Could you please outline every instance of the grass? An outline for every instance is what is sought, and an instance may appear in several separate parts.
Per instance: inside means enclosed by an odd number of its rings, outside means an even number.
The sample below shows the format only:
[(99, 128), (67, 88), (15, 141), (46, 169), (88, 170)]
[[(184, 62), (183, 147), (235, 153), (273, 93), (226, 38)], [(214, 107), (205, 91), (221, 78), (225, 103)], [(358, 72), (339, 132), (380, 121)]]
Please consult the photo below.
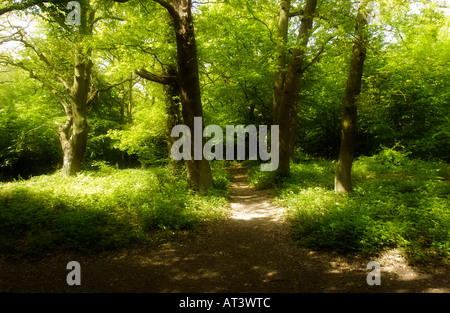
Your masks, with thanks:
[(64, 178), (58, 173), (40, 176), (30, 179), (0, 184), (0, 251), (13, 255), (34, 258), (39, 258), (57, 249), (85, 252), (94, 252), (137, 244), (153, 244), (169, 233), (200, 230), (203, 223), (220, 218), (227, 214), (228, 177), (226, 172), (216, 167), (212, 171), (217, 187), (204, 195), (196, 195), (188, 188), (185, 178), (170, 175), (167, 169), (157, 167), (144, 170), (138, 169), (119, 170), (104, 165), (98, 171), (84, 172), (74, 178)]
[(449, 167), (446, 163), (412, 160), (404, 153), (384, 148), (378, 155), (370, 157), (361, 157), (354, 162), (352, 174), (354, 186), (354, 191), (348, 194), (340, 194), (333, 191), (335, 163), (331, 161), (312, 160), (298, 164), (292, 164), (291, 177), (283, 182), (277, 181), (272, 173), (260, 172), (254, 167), (250, 172), (251, 180), (256, 187), (265, 188), (277, 185), (278, 196), (276, 201), (287, 208), (288, 216), (294, 227), (296, 240), (301, 244), (312, 248), (331, 250), (346, 254), (376, 255), (387, 249), (396, 248), (402, 250), (411, 264), (438, 264), (447, 263), (450, 252), (450, 219), (449, 202), (450, 198)]

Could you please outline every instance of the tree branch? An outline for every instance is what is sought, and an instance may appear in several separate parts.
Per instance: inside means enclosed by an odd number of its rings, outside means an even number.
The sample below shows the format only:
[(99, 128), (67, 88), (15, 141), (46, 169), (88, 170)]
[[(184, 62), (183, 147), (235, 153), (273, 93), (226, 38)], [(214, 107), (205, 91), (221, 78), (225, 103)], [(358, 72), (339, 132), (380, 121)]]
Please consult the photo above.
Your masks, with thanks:
[(175, 9), (169, 2), (162, 0), (152, 0), (155, 2), (159, 4), (165, 8), (169, 13), (172, 17), (172, 18), (177, 19), (178, 17), (178, 15)]
[(59, 99), (62, 106), (67, 116), (68, 115), (69, 115), (71, 111), (70, 107), (67, 102), (63, 94), (62, 94), (57, 90), (55, 89), (51, 83), (44, 78), (38, 75), (30, 68), (21, 62), (15, 62), (11, 59), (10, 59), (5, 56), (0, 56), (0, 63), (17, 67), (22, 69), (29, 73), (29, 77), (37, 80), (43, 84), (46, 87)]
[(318, 61), (325, 50), (326, 45), (337, 36), (332, 36), (323, 44), (314, 58), (304, 67), (301, 70), (302, 73), (309, 67)]
[(70, 90), (70, 86), (63, 76), (57, 71), (54, 65), (37, 46), (27, 34), (22, 30), (18, 32), (19, 38), (16, 38), (16, 40), (24, 44), (25, 47), (29, 48), (37, 55), (39, 59), (45, 63), (49, 68), (54, 76), (58, 79), (65, 89), (69, 91)]
[(304, 10), (298, 10), (300, 11), (290, 12), (289, 14), (289, 18), (290, 18), (302, 15), (304, 14)]
[(0, 9), (0, 16), (6, 13), (18, 10), (24, 10), (36, 5), (46, 1), (31, 0), (29, 1), (28, 1), (12, 4), (11, 5)]
[(88, 97), (87, 104), (91, 103), (98, 95), (101, 92), (105, 92), (113, 88), (131, 80), (131, 78), (126, 78), (128, 79), (123, 79), (123, 80), (119, 82), (108, 86), (109, 87), (104, 88), (96, 89), (89, 93)]
[(263, 21), (257, 17), (255, 15), (247, 1), (246, 4), (247, 9), (252, 17), (253, 17), (253, 19), (262, 24), (263, 24), (268, 31), (269, 33), (269, 38), (272, 43), (276, 44), (274, 40), (273, 41), (272, 31), (270, 27)]
[(140, 69), (135, 71), (136, 74), (145, 79), (151, 81), (161, 84), (165, 85), (169, 85), (173, 86), (177, 84), (177, 80), (176, 76), (164, 75), (159, 75), (151, 73), (144, 69)]
[[(169, 2), (162, 0), (152, 0), (157, 3), (166, 9), (172, 17), (173, 19), (177, 19), (178, 17), (177, 13), (175, 9)], [(113, 0), (114, 2), (123, 3), (129, 2), (131, 0)]]
[(93, 20), (92, 25), (93, 25), (102, 20), (108, 20), (106, 19), (113, 20), (121, 21), (125, 21), (127, 20), (118, 17), (110, 16), (100, 16), (102, 17), (98, 17)]

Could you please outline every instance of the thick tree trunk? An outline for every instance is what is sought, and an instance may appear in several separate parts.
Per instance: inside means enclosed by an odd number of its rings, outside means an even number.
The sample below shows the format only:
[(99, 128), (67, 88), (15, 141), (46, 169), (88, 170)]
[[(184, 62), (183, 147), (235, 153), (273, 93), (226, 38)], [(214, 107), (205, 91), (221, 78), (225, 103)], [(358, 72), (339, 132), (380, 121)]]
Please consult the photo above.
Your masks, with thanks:
[(73, 130), (69, 140), (65, 140), (68, 138), (64, 135), (60, 135), (60, 139), (63, 152), (63, 165), (62, 170), (63, 176), (67, 177), (75, 175), (80, 171), (83, 157), (86, 150), (87, 137), (88, 133), (88, 126), (85, 122), (84, 125), (74, 126), (74, 130)]
[(300, 88), (300, 81), (302, 73), (302, 68), (306, 49), (309, 39), (312, 27), (314, 14), (317, 4), (317, 0), (307, 0), (295, 49), (293, 50), (291, 59), (287, 71), (281, 101), (278, 110), (278, 119), (280, 134), (279, 153), (279, 166), (277, 172), (278, 176), (289, 176), (290, 172), (290, 160), (292, 152), (292, 136), (295, 136), (295, 125), (292, 125), (294, 118), (296, 124), (297, 105)]
[(59, 125), (59, 135), (63, 153), (63, 165), (62, 172), (64, 176), (68, 177), (76, 174), (80, 171), (82, 160), (86, 150), (89, 128), (87, 121), (87, 104), (93, 100), (94, 95), (91, 91), (91, 79), (93, 64), (91, 59), (92, 49), (85, 49), (83, 40), (89, 37), (92, 33), (92, 26), (95, 16), (95, 11), (91, 10), (89, 6), (85, 6), (82, 11), (82, 22), (79, 28), (79, 43), (77, 43), (74, 53), (74, 65), (73, 82), (72, 86), (66, 88), (69, 94), (70, 101), (69, 105), (64, 105), (66, 111), (67, 121), (64, 125)]
[[(174, 10), (171, 14), (173, 19), (177, 43), (178, 83), (180, 94), (184, 124), (190, 128), (193, 133), (194, 128), (194, 117), (203, 117), (199, 78), (198, 65), (197, 48), (195, 38), (193, 20), (191, 10), (192, 3), (191, 0), (172, 0), (172, 6)], [(213, 186), (213, 180), (209, 162), (202, 156), (201, 160), (196, 160), (192, 159), (186, 161), (187, 171), (187, 179), (193, 189), (203, 192)], [(192, 144), (191, 151), (195, 151), (195, 141), (192, 139)], [(197, 150), (199, 146), (197, 142)], [(201, 148), (204, 146), (202, 142)]]
[(364, 0), (360, 3), (360, 7), (356, 18), (355, 29), (355, 40), (352, 51), (349, 73), (345, 95), (345, 101), (343, 110), (342, 123), (341, 140), (339, 156), (335, 179), (335, 191), (344, 192), (352, 191), (351, 171), (355, 148), (356, 127), (357, 117), (357, 107), (361, 90), (361, 86), (364, 63), (366, 56), (366, 47), (368, 39), (367, 30), (367, 18), (368, 14), (366, 6), (369, 0)]
[(83, 53), (83, 48), (79, 47), (75, 52), (74, 75), (73, 85), (69, 88), (70, 96), (70, 106), (66, 113), (68, 115), (66, 124), (62, 125), (59, 129), (61, 145), (63, 152), (63, 165), (62, 172), (65, 177), (71, 176), (77, 174), (80, 170), (83, 157), (86, 150), (89, 127), (87, 121), (87, 105), (89, 100), (91, 80), (91, 75), (93, 63), (90, 59), (90, 51)]

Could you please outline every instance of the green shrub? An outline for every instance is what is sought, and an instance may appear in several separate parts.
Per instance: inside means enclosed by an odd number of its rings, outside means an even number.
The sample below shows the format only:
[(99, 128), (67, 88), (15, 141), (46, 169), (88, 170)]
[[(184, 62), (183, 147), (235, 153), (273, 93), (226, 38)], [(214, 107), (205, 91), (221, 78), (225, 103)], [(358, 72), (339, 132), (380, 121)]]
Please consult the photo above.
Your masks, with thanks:
[(248, 173), (250, 184), (260, 190), (274, 187), (277, 183), (277, 178), (275, 174), (275, 172), (267, 171), (260, 171), (260, 167), (259, 164), (249, 168)]
[(124, 246), (135, 243), (150, 243), (160, 237), (155, 232), (162, 231), (196, 230), (205, 221), (220, 218), (227, 212), (227, 198), (219, 192), (213, 191), (206, 195), (195, 195), (189, 189), (184, 177), (171, 176), (167, 169), (156, 167), (146, 170), (119, 170), (103, 165), (100, 170), (95, 172), (84, 172), (75, 177), (63, 178), (61, 174), (45, 175), (15, 182), (0, 184), (0, 250), (14, 254), (39, 257), (57, 248), (86, 252), (92, 252)]
[(225, 167), (227, 166), (229, 162), (225, 161), (216, 161), (212, 163), (211, 164), (212, 172), (214, 184), (214, 189), (222, 191), (227, 196), (230, 190), (231, 180), (231, 176), (229, 172), (227, 171)]
[(375, 255), (387, 249), (395, 247), (402, 249), (411, 263), (422, 263), (447, 262), (450, 254), (450, 214), (449, 210), (450, 188), (447, 178), (448, 165), (444, 163), (419, 161), (410, 159), (402, 152), (385, 150), (378, 155), (370, 157), (361, 157), (354, 162), (353, 173), (355, 189), (352, 193), (344, 194), (333, 192), (334, 163), (329, 161), (311, 161), (301, 164), (292, 164), (292, 174), (280, 190), (277, 202), (287, 208), (289, 218), (293, 225), (298, 242), (317, 249), (329, 249), (343, 253), (356, 253), (366, 255)]

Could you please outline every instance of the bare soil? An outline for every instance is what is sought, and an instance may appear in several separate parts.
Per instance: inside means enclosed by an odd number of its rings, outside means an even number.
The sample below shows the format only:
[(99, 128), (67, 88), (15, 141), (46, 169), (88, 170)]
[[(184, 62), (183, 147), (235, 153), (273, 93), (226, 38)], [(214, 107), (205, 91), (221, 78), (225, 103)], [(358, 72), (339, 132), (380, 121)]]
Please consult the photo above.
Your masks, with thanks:
[[(385, 293), (420, 292), (449, 293), (450, 270), (445, 267), (430, 267), (424, 268), (410, 267), (397, 250), (389, 251), (376, 258), (346, 257), (329, 252), (319, 252), (300, 247), (293, 240), (290, 226), (284, 219), (283, 209), (273, 204), (271, 192), (267, 190), (256, 190), (247, 184), (246, 168), (235, 166), (229, 169), (234, 177), (230, 202), (232, 215), (225, 220), (209, 224), (203, 233), (184, 237), (153, 247), (132, 248), (89, 255), (63, 253), (48, 257), (38, 262), (12, 261), (0, 255), (0, 292), (41, 292), (50, 293), (56, 292), (151, 293), (269, 293), (326, 293), (330, 292), (349, 293), (381, 292)], [(81, 264), (81, 286), (67, 286), (66, 277), (69, 272), (66, 268), (67, 263), (74, 260)], [(368, 286), (366, 279), (370, 271), (366, 269), (369, 261), (377, 261), (381, 267), (381, 285)]]

